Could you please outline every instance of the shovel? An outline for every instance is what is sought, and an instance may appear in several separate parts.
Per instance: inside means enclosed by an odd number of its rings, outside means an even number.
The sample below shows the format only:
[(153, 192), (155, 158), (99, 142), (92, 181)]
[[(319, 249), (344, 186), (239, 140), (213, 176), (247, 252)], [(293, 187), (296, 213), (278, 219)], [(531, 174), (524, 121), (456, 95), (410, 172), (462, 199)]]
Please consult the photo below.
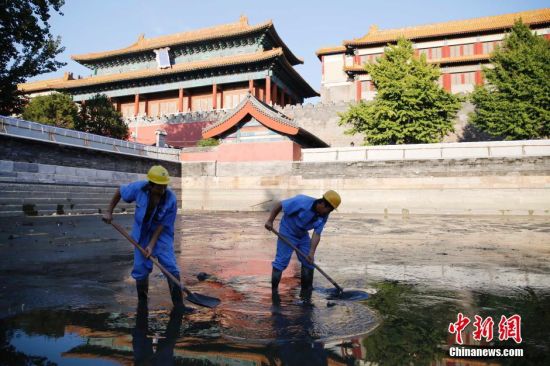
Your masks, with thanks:
[[(192, 292), (188, 289), (176, 278), (161, 265), (156, 258), (150, 256), (149, 258), (161, 271), (164, 275), (168, 278), (183, 291), (186, 295), (186, 299), (190, 302), (197, 305), (209, 308), (213, 308), (220, 304), (220, 299)], [(146, 252), (120, 225), (114, 222), (111, 222), (111, 225), (121, 234), (145, 256), (147, 256)]]
[(285, 237), (280, 234), (276, 229), (272, 228), (271, 231), (276, 234), (279, 238), (293, 249), (300, 255), (316, 269), (325, 277), (336, 287), (337, 291), (337, 296), (341, 296), (343, 292), (343, 288), (341, 287), (327, 274), (318, 266), (307, 258), (307, 255), (304, 253), (293, 244)]

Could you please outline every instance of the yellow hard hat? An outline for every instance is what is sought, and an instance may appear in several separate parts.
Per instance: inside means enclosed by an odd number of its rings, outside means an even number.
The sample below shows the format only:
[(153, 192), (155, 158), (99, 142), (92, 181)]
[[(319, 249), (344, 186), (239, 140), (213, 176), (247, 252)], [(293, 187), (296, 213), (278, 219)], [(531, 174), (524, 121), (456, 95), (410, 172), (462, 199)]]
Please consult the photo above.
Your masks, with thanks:
[(151, 167), (147, 174), (147, 178), (150, 182), (161, 185), (166, 185), (169, 183), (170, 179), (168, 171), (162, 166), (160, 165), (156, 165)]
[(323, 196), (323, 197), (326, 201), (330, 203), (331, 206), (335, 209), (337, 209), (341, 202), (341, 198), (339, 194), (336, 192), (332, 190), (328, 190)]

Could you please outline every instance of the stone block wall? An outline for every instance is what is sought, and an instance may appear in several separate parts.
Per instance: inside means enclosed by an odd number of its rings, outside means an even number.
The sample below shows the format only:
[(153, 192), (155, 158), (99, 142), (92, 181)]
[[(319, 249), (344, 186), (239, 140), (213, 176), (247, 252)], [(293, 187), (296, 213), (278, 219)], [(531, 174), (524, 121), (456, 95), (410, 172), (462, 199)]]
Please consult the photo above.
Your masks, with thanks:
[[(181, 194), (181, 163), (138, 156), (65, 145), (56, 143), (29, 139), (0, 134), (0, 216), (66, 214), (76, 213), (81, 214), (99, 213), (107, 207), (111, 197), (118, 186), (144, 178), (151, 165), (160, 164), (167, 168), (172, 178), (171, 186), (180, 200)], [(118, 211), (131, 211), (133, 206), (121, 202), (118, 207)]]
[(436, 214), (475, 215), (550, 215), (550, 156), (539, 157), (379, 161), (357, 162), (297, 162), (285, 164), (260, 163), (239, 164), (207, 162), (183, 164), (182, 191), (184, 209), (199, 210), (222, 210), (267, 211), (279, 200), (299, 193), (319, 197), (328, 189), (335, 189), (341, 194), (343, 202), (337, 213), (363, 213), (389, 215)]

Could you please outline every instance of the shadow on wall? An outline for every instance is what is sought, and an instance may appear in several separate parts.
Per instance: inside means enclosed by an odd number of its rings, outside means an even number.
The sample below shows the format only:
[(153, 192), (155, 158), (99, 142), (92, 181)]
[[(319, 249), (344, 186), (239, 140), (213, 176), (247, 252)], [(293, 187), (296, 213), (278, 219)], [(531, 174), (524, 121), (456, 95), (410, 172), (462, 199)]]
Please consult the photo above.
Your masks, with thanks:
[(502, 138), (495, 137), (488, 134), (480, 130), (472, 124), (468, 123), (464, 128), (458, 142), (469, 142), (492, 141), (502, 141)]
[(270, 189), (266, 189), (268, 190), (265, 190), (265, 199), (260, 202), (254, 204), (249, 207), (253, 211), (270, 211), (275, 204), (275, 203), (281, 199), (278, 194), (274, 193), (276, 192)]
[(270, 212), (276, 203), (299, 193), (298, 190), (293, 190), (283, 189), (279, 190), (268, 189), (264, 190), (265, 194), (265, 199), (260, 202), (250, 206), (251, 210), (256, 211)]
[(167, 133), (167, 143), (170, 145), (182, 147), (192, 147), (196, 146), (197, 142), (202, 139), (202, 131), (205, 126), (211, 122), (191, 122), (193, 123), (171, 124), (167, 124), (163, 126)]
[(299, 194), (303, 194), (303, 191), (299, 189), (283, 189), (278, 190), (268, 189), (264, 190), (266, 199), (260, 202), (250, 206), (252, 211), (260, 211), (267, 212), (271, 211), (275, 204), (280, 201), (294, 196)]

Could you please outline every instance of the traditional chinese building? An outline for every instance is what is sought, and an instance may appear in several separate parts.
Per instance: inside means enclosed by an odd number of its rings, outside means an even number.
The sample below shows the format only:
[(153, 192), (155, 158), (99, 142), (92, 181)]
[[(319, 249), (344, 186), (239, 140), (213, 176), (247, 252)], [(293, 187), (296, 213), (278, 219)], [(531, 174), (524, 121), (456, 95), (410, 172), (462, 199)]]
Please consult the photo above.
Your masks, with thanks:
[(276, 160), (301, 160), (301, 148), (315, 148), (328, 147), (329, 145), (319, 138), (300, 126), (291, 118), (249, 93), (237, 106), (217, 121), (203, 129), (202, 134), (203, 138), (215, 138), (221, 142), (220, 146), (207, 152), (188, 152), (182, 155), (182, 160), (241, 161)]
[(31, 96), (54, 91), (66, 92), (72, 95), (74, 101), (82, 103), (99, 93), (107, 95), (126, 119), (135, 141), (149, 144), (155, 142), (155, 134), (166, 133), (166, 143), (176, 146), (193, 146), (202, 136), (202, 131), (205, 126), (218, 120), (225, 111), (233, 109), (250, 94), (267, 105), (282, 105), (302, 103), (305, 98), (318, 96), (317, 92), (297, 73), (293, 66), (304, 62), (295, 56), (278, 35), (272, 22), (268, 21), (257, 25), (249, 25), (247, 18), (243, 16), (238, 22), (192, 31), (151, 38), (139, 37), (136, 42), (124, 48), (72, 56), (72, 59), (91, 69), (93, 75), (83, 78), (75, 78), (69, 73), (62, 78), (21, 84), (20, 89)]
[(364, 69), (364, 63), (374, 61), (384, 53), (384, 48), (389, 44), (395, 43), (401, 37), (411, 40), (416, 53), (425, 55), (428, 63), (439, 65), (442, 74), (438, 83), (445, 89), (453, 93), (471, 92), (475, 85), (483, 84), (482, 73), (482, 66), (489, 66), (490, 53), (500, 44), (516, 20), (520, 19), (538, 34), (550, 39), (550, 8), (541, 9), (502, 15), (439, 23), (387, 30), (378, 29), (377, 25), (372, 25), (365, 36), (351, 40), (343, 41), (341, 46), (320, 48), (316, 53), (322, 64), (321, 100), (325, 102), (371, 100), (376, 92), (370, 77)]

